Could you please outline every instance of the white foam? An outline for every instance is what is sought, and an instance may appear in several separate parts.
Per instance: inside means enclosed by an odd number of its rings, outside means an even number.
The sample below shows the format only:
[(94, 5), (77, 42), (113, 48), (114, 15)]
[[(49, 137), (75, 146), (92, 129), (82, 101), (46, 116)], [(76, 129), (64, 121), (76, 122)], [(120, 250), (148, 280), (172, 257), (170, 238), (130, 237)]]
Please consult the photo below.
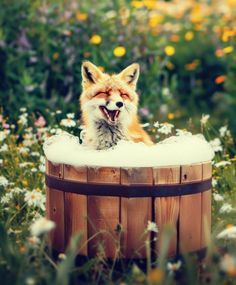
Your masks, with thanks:
[(152, 146), (147, 146), (142, 143), (137, 143), (124, 141), (120, 141), (117, 146), (112, 149), (97, 151), (80, 144), (77, 137), (67, 134), (54, 135), (45, 141), (43, 148), (46, 156), (48, 160), (54, 163), (62, 163), (75, 166), (118, 167), (149, 167), (168, 166), (192, 164), (211, 160), (214, 156), (214, 152), (211, 146), (201, 134), (193, 135), (189, 134), (178, 136), (173, 136), (163, 141)]

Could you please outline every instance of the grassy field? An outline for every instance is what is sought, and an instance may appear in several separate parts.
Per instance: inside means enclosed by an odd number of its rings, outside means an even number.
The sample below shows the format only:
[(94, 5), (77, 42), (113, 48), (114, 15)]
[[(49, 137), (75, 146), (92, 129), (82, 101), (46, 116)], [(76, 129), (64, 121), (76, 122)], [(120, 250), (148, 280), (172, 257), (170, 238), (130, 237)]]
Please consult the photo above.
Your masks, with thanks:
[[(50, 250), (47, 246), (46, 239), (47, 233), (53, 227), (50, 223), (39, 219), (45, 215), (44, 153), (42, 151), (42, 144), (49, 135), (67, 131), (73, 134), (79, 134), (80, 128), (79, 121), (71, 114), (64, 115), (57, 111), (48, 115), (50, 119), (50, 125), (41, 117), (37, 119), (23, 108), (15, 124), (9, 124), (7, 117), (0, 116), (0, 138), (1, 142), (0, 155), (1, 170), (0, 177), (0, 213), (1, 221), (0, 232), (0, 274), (3, 284), (76, 284), (76, 280), (80, 280), (80, 284), (224, 284), (234, 284), (236, 280), (236, 257), (235, 243), (236, 231), (235, 220), (236, 160), (234, 142), (227, 126), (222, 126), (219, 130), (212, 127), (210, 117), (206, 115), (195, 125), (187, 121), (188, 131), (194, 133), (202, 132), (212, 145), (215, 151), (215, 157), (213, 167), (213, 201), (212, 208), (213, 222), (211, 242), (206, 258), (200, 263), (192, 256), (186, 256), (181, 260), (167, 260), (164, 246), (160, 257), (152, 268), (149, 263), (143, 272), (137, 265), (131, 265), (122, 273), (108, 264), (103, 256), (95, 258), (75, 267), (74, 262), (76, 245), (79, 241), (79, 237), (75, 238), (72, 245), (65, 253), (61, 253), (57, 258), (53, 259)], [(146, 124), (146, 128), (152, 135), (154, 140), (158, 141), (171, 135), (187, 131), (177, 129), (171, 122), (159, 122), (165, 125), (164, 132), (162, 126), (154, 123)], [(170, 234), (167, 229), (165, 239), (168, 245)], [(228, 228), (222, 238), (217, 237), (219, 233)]]

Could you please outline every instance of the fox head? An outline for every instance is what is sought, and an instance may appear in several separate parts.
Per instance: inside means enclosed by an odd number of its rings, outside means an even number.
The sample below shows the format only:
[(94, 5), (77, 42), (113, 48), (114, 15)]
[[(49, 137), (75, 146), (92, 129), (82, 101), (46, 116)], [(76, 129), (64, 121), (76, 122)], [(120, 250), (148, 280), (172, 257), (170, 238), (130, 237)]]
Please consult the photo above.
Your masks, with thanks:
[(83, 120), (86, 126), (91, 124), (91, 123), (103, 120), (108, 124), (114, 126), (118, 124), (126, 125), (128, 126), (131, 122), (133, 117), (135, 117), (137, 113), (138, 100), (138, 96), (136, 92), (136, 86), (139, 75), (139, 65), (136, 63), (132, 64), (119, 73), (110, 75), (102, 72), (100, 69), (90, 62), (87, 61), (82, 64), (82, 86), (83, 90), (80, 98), (80, 102)]

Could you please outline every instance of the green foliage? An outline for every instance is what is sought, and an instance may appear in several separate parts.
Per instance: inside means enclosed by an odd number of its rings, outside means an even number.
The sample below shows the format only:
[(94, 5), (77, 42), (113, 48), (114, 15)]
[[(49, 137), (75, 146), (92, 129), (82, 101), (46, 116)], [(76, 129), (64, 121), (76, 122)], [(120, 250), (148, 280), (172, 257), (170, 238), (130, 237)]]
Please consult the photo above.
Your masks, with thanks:
[[(20, 107), (26, 107), (30, 110), (38, 112), (45, 115), (45, 109), (50, 107), (50, 110), (61, 109), (64, 113), (70, 111), (79, 113), (78, 99), (81, 92), (81, 80), (80, 69), (82, 60), (89, 60), (102, 67), (109, 72), (118, 72), (132, 62), (137, 61), (141, 66), (141, 74), (138, 91), (141, 95), (141, 105), (155, 118), (166, 118), (170, 112), (180, 120), (203, 113), (213, 113), (229, 122), (234, 129), (235, 125), (234, 112), (236, 101), (234, 82), (235, 72), (234, 62), (235, 56), (234, 46), (235, 46), (232, 11), (236, 8), (229, 7), (225, 3), (225, 15), (221, 16), (221, 7), (202, 3), (183, 1), (181, 9), (170, 2), (166, 3), (165, 9), (155, 1), (131, 1), (122, 0), (110, 1), (106, 0), (94, 2), (90, 1), (57, 1), (1, 0), (0, 23), (0, 58), (1, 62), (0, 71), (0, 99), (6, 113), (16, 118)], [(119, 46), (124, 47), (126, 52), (120, 56), (114, 53), (114, 49)], [(215, 83), (216, 78), (222, 75), (226, 78), (225, 82)], [(98, 35), (101, 39), (97, 42), (92, 40), (92, 35)], [(176, 50), (170, 54), (165, 49), (170, 46)], [(178, 8), (179, 13), (175, 13), (170, 11)], [(142, 116), (147, 117), (147, 113)]]
[[(164, 242), (159, 257), (157, 261), (151, 260), (150, 241), (146, 241), (147, 259), (146, 268), (141, 268), (137, 265), (121, 263), (120, 267), (116, 266), (118, 258), (112, 263), (107, 263), (101, 244), (101, 253), (96, 257), (78, 264), (75, 261), (80, 235), (74, 238), (65, 253), (61, 253), (55, 257), (48, 246), (46, 233), (42, 233), (37, 237), (32, 236), (32, 225), (45, 214), (44, 158), (42, 150), (42, 144), (49, 135), (59, 133), (63, 130), (79, 135), (81, 129), (73, 113), (64, 115), (60, 112), (47, 112), (48, 122), (29, 113), (25, 109), (21, 109), (15, 124), (10, 124), (9, 119), (0, 114), (0, 217), (1, 222), (0, 227), (0, 276), (1, 284), (24, 284), (28, 285), (39, 284), (55, 284), (60, 285), (79, 284), (163, 284), (206, 284), (219, 285), (223, 283), (234, 284), (236, 276), (236, 268), (234, 239), (227, 238), (221, 239), (216, 238), (220, 231), (235, 224), (236, 159), (234, 142), (228, 128), (224, 126), (218, 130), (211, 125), (211, 118), (205, 116), (198, 122), (188, 124), (188, 130), (194, 132), (202, 132), (214, 147), (216, 153), (213, 171), (212, 232), (211, 241), (206, 257), (200, 264), (194, 256), (184, 255), (182, 260), (169, 260), (166, 256), (173, 229), (167, 227), (163, 237)], [(155, 139), (160, 140), (176, 133), (186, 132), (186, 130), (176, 130), (174, 125), (167, 123), (156, 123), (145, 126)], [(117, 224), (116, 233), (120, 235), (122, 228)], [(116, 248), (119, 250), (119, 243)]]

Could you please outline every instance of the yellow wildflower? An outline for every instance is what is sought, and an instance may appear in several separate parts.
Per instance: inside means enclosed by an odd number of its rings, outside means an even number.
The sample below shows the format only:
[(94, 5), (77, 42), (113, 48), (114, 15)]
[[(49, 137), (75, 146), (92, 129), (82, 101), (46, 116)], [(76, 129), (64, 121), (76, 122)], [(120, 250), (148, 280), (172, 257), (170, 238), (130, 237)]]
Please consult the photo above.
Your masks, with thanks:
[(59, 58), (59, 53), (57, 52), (56, 51), (53, 55), (53, 59), (56, 60)]
[(229, 47), (225, 47), (223, 50), (223, 51), (225, 54), (229, 54), (229, 53), (233, 52), (234, 48), (233, 46), (227, 46)]
[(121, 57), (125, 55), (126, 54), (126, 50), (125, 47), (121, 46), (116, 47), (113, 51), (113, 54), (117, 57)]
[(89, 16), (85, 13), (83, 13), (79, 11), (76, 13), (76, 17), (78, 21), (86, 21), (88, 17)]
[(26, 247), (25, 246), (21, 246), (19, 249), (21, 253), (25, 253), (26, 251)]
[(167, 117), (168, 117), (169, 120), (173, 120), (175, 116), (174, 115), (173, 113), (168, 113)]
[(132, 1), (131, 3), (131, 7), (132, 6), (135, 8), (139, 9), (143, 7), (144, 7), (144, 5), (142, 1)]
[(194, 33), (191, 31), (189, 31), (185, 33), (185, 37), (184, 35), (186, 41), (191, 41), (194, 37)]
[(155, 268), (157, 269), (152, 270), (148, 275), (149, 282), (154, 283), (159, 283), (163, 281), (164, 275), (163, 271), (159, 268)]
[(166, 66), (169, 70), (173, 70), (175, 66), (174, 65), (172, 62), (168, 61), (166, 65)]
[(18, 210), (19, 212), (20, 208), (20, 205), (18, 203), (15, 207), (17, 211)]
[(100, 36), (96, 34), (94, 34), (90, 39), (90, 43), (96, 45), (100, 44), (102, 40), (101, 36)]
[(29, 185), (27, 180), (23, 180), (22, 183), (23, 186), (26, 187)]
[(173, 46), (167, 45), (169, 46), (166, 46), (164, 50), (166, 55), (169, 56), (171, 56), (175, 54), (175, 48)]
[(221, 38), (223, 42), (228, 42), (229, 41), (231, 37), (233, 37), (235, 33), (234, 32), (233, 30), (225, 30), (223, 33), (222, 38)]
[(157, 3), (156, 4), (156, 0), (144, 0), (143, 2), (145, 6), (149, 9), (154, 9), (155, 8)]
[(164, 18), (162, 15), (153, 15), (155, 16), (151, 16), (149, 19), (149, 25), (151, 28), (155, 28), (158, 24), (162, 23)]

